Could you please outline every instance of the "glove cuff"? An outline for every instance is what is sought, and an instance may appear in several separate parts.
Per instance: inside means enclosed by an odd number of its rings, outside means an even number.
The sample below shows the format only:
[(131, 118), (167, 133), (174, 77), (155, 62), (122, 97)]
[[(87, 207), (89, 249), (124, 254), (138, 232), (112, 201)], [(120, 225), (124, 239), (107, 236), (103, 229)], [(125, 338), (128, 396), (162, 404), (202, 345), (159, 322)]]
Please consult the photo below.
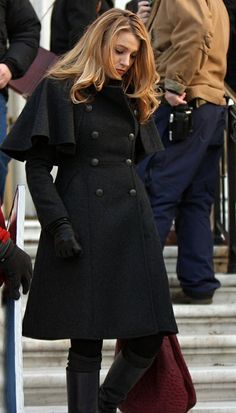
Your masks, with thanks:
[(54, 236), (57, 232), (59, 228), (63, 225), (69, 225), (71, 228), (71, 224), (68, 218), (64, 217), (53, 222), (46, 227), (45, 230), (50, 233), (50, 234)]
[(1, 243), (0, 246), (0, 263), (4, 263), (9, 257), (12, 253), (13, 249), (14, 251), (15, 246), (11, 239), (8, 239), (5, 243)]

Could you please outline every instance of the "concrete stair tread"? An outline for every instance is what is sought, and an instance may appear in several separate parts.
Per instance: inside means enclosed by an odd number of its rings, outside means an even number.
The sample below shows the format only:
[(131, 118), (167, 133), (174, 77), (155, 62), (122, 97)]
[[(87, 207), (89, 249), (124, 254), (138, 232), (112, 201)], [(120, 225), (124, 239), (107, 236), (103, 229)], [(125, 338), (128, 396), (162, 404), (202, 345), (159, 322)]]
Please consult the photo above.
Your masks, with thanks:
[[(236, 402), (236, 365), (231, 366), (209, 366), (191, 367), (189, 368), (196, 391), (198, 400), (200, 402), (216, 402), (215, 403), (226, 401)], [(36, 406), (43, 402), (45, 406), (54, 405), (57, 403), (64, 405), (66, 401), (66, 379), (65, 368), (39, 368), (36, 372), (34, 368), (24, 369), (25, 403), (29, 406), (33, 404)], [(101, 374), (101, 382), (103, 382), (108, 369), (102, 369)]]
[(193, 409), (191, 409), (189, 413), (236, 413), (236, 399), (235, 397), (235, 401), (231, 401), (229, 402), (225, 401), (221, 402), (220, 401), (216, 402), (200, 402), (196, 404)]
[(175, 315), (177, 317), (197, 318), (220, 317), (232, 317), (232, 318), (236, 317), (236, 304), (232, 303), (228, 303), (224, 304), (220, 304), (201, 305), (183, 304), (173, 304)]
[[(202, 348), (229, 348), (234, 347), (236, 352), (236, 335), (209, 335), (190, 335), (186, 336), (178, 335), (178, 339), (180, 343), (182, 349), (187, 348), (197, 347)], [(24, 352), (32, 352), (30, 351), (48, 352), (67, 351), (69, 344), (69, 340), (45, 341), (33, 339), (23, 338), (23, 346)], [(113, 351), (115, 346), (116, 340), (113, 339), (109, 340), (104, 340), (103, 351)]]
[[(198, 403), (197, 404), (189, 413), (235, 413), (236, 411), (236, 401), (231, 401), (233, 402), (214, 402), (210, 403), (206, 402)], [(25, 407), (25, 413), (67, 413), (67, 406), (27, 406), (29, 407)]]
[[(223, 288), (224, 287), (228, 287), (233, 288), (231, 287), (236, 287), (236, 275), (232, 273), (217, 273), (216, 275), (217, 279), (221, 282)], [(176, 273), (171, 273), (167, 275), (170, 283), (171, 283), (171, 287), (174, 287), (179, 286), (179, 281), (178, 281)]]
[[(236, 360), (236, 335), (208, 335), (185, 336), (180, 334), (178, 337), (185, 360), (188, 366), (198, 366), (202, 364), (205, 366), (227, 366), (232, 365), (232, 360)], [(36, 370), (38, 367), (47, 366), (48, 368), (55, 367), (64, 367), (67, 362), (67, 358), (69, 343), (67, 340), (61, 340), (53, 342), (47, 341), (25, 339), (23, 343), (24, 355), (24, 369), (33, 366)], [(108, 368), (114, 357), (114, 349), (116, 340), (105, 340), (103, 347), (103, 355), (102, 368)]]
[[(163, 253), (164, 255), (164, 257), (176, 258), (177, 256), (177, 249), (178, 249), (177, 245), (169, 245), (165, 246)], [(223, 256), (227, 256), (228, 249), (227, 245), (214, 245), (214, 256), (222, 257)]]
[[(195, 385), (199, 384), (204, 385), (210, 383), (215, 385), (220, 384), (234, 383), (236, 388), (236, 364), (229, 366), (194, 366), (189, 368), (193, 381)], [(45, 367), (41, 367), (36, 370), (33, 367), (31, 368), (24, 369), (24, 385), (27, 387), (33, 387), (42, 388), (46, 383), (58, 387), (65, 387), (65, 368), (61, 367), (50, 367), (50, 369)], [(102, 369), (101, 374), (101, 379), (103, 379), (107, 373), (108, 369)], [(236, 391), (235, 393), (235, 399), (236, 397)]]

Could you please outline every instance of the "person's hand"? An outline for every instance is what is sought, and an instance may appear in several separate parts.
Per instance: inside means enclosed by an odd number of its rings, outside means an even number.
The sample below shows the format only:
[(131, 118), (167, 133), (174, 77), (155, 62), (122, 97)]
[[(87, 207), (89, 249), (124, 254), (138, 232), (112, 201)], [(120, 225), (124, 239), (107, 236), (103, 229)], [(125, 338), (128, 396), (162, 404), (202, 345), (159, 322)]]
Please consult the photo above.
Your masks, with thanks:
[(137, 14), (140, 19), (145, 23), (147, 22), (150, 15), (151, 9), (151, 5), (150, 7), (149, 1), (145, 0), (142, 0), (138, 2), (138, 9)]
[(29, 255), (17, 246), (10, 240), (10, 244), (6, 252), (5, 256), (1, 259), (0, 264), (0, 268), (4, 271), (5, 279), (5, 283), (3, 295), (5, 300), (7, 298), (11, 298), (17, 301), (20, 297), (20, 287), (22, 284), (23, 290), (23, 295), (28, 293), (32, 276), (32, 264)]
[(57, 257), (66, 258), (72, 257), (78, 255), (82, 254), (82, 249), (80, 245), (76, 239), (73, 229), (68, 219), (62, 218), (51, 224), (46, 229), (52, 234), (54, 238), (54, 242), (55, 252)]
[(12, 74), (7, 65), (3, 63), (0, 63), (0, 89), (3, 89), (8, 84), (12, 77)]
[(187, 104), (187, 102), (188, 101), (184, 100), (186, 95), (185, 91), (182, 95), (178, 95), (174, 93), (167, 91), (165, 93), (165, 98), (168, 103), (172, 106), (177, 106), (183, 104)]

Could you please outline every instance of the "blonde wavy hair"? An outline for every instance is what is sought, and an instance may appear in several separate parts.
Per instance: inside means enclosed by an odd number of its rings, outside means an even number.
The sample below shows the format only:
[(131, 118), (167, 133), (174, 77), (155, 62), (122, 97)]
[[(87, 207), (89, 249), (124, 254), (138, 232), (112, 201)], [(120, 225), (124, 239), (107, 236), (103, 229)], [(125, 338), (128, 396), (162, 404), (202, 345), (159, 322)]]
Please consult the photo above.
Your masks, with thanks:
[(117, 37), (121, 31), (128, 31), (135, 35), (140, 41), (140, 46), (136, 57), (133, 64), (122, 80), (124, 90), (128, 97), (132, 99), (136, 99), (139, 111), (139, 119), (140, 123), (145, 123), (158, 106), (158, 100), (157, 83), (159, 79), (158, 75), (155, 69), (154, 54), (149, 39), (148, 33), (144, 25), (137, 15), (129, 11), (114, 8), (104, 13), (90, 25), (83, 36), (73, 49), (60, 58), (58, 62), (50, 69), (47, 75), (53, 78), (64, 80), (69, 78), (73, 79), (70, 95), (73, 102), (76, 103), (88, 102), (89, 98), (84, 92), (89, 86), (93, 85), (97, 91), (100, 91), (109, 78), (120, 79), (119, 75), (116, 71), (112, 59), (112, 53), (114, 44)]

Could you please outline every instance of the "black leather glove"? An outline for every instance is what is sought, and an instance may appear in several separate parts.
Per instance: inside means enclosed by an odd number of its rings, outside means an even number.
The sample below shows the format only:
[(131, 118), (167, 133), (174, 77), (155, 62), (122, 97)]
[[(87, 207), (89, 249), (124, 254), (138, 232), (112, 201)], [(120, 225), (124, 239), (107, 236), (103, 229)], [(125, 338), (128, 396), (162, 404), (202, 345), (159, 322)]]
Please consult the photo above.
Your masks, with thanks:
[(29, 290), (31, 280), (32, 276), (32, 264), (29, 255), (17, 246), (10, 240), (9, 242), (9, 246), (4, 256), (0, 261), (0, 268), (4, 271), (5, 277), (5, 283), (3, 295), (4, 299), (8, 298), (12, 298), (17, 301), (20, 297), (20, 287), (22, 284), (23, 290), (23, 294), (27, 294)]
[(76, 240), (74, 232), (70, 222), (67, 218), (61, 218), (49, 225), (49, 226), (45, 229), (53, 235), (54, 239), (55, 252), (57, 257), (67, 258), (82, 254), (82, 250), (81, 246), (77, 240)]

